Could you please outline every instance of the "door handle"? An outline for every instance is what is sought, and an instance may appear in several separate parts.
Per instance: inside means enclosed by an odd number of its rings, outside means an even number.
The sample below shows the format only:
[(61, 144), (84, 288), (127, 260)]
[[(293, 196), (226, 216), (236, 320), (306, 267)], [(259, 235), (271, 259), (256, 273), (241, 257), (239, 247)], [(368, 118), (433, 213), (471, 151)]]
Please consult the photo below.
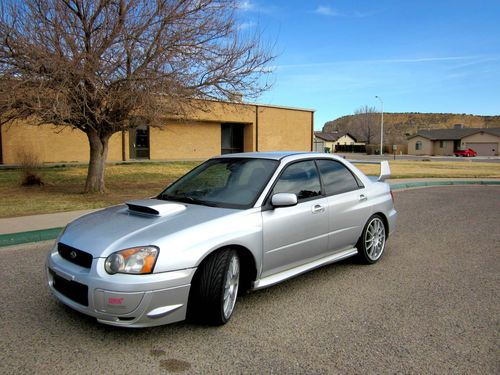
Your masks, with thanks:
[(367, 196), (366, 196), (363, 194), (362, 193), (359, 197), (359, 201), (364, 202), (362, 201), (366, 201), (368, 199)]
[(311, 210), (313, 214), (317, 213), (321, 213), (325, 211), (325, 208), (323, 206), (319, 205), (314, 205)]

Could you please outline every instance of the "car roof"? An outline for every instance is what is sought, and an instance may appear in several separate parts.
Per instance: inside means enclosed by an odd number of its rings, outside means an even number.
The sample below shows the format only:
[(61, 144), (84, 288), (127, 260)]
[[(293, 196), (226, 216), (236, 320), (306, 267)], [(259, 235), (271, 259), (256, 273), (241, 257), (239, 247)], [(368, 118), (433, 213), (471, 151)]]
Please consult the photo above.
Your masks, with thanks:
[(215, 159), (220, 158), (252, 158), (261, 159), (282, 160), (288, 158), (293, 157), (294, 159), (298, 157), (332, 157), (332, 154), (326, 154), (315, 152), (286, 151), (280, 151), (276, 152), (258, 152), (238, 153), (234, 153), (221, 155), (213, 158)]
[(223, 154), (214, 158), (252, 158), (267, 159), (280, 160), (288, 156), (294, 155), (301, 154), (301, 152), (292, 152), (294, 151), (284, 152), (281, 151), (277, 152), (253, 152), (239, 153)]

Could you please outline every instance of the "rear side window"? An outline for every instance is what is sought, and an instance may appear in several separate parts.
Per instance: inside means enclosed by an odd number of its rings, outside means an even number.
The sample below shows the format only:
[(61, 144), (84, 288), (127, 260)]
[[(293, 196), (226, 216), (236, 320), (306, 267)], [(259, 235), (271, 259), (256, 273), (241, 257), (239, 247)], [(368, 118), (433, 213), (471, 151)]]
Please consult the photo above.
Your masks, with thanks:
[(292, 164), (287, 167), (281, 175), (274, 188), (273, 194), (280, 193), (293, 193), (297, 195), (298, 200), (302, 200), (321, 195), (321, 185), (317, 169), (313, 161), (305, 161)]
[(327, 195), (341, 194), (342, 193), (357, 190), (359, 186), (354, 176), (342, 163), (332, 160), (321, 160), (316, 160), (323, 180), (325, 190)]

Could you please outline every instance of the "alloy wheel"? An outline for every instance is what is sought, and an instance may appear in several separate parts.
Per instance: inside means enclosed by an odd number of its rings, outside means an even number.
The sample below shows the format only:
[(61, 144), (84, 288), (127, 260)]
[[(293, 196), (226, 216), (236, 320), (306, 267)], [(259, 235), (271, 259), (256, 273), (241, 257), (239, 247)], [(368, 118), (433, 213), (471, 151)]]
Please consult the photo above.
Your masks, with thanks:
[(372, 261), (376, 261), (382, 255), (385, 245), (385, 241), (386, 237), (385, 232), (385, 228), (384, 224), (380, 218), (374, 217), (370, 222), (367, 228), (365, 236), (365, 246), (367, 255)]
[(229, 319), (233, 311), (235, 304), (237, 296), (238, 291), (240, 270), (239, 260), (237, 256), (233, 255), (228, 266), (226, 274), (226, 280), (224, 289), (223, 304), (223, 311), (225, 319)]

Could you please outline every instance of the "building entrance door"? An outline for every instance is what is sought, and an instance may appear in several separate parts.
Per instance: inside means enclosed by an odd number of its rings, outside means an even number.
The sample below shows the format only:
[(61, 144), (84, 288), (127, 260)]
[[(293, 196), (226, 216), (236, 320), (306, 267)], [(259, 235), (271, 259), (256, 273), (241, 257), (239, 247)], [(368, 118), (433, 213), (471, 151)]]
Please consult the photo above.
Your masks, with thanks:
[(149, 127), (145, 125), (141, 125), (130, 129), (129, 133), (130, 151), (130, 159), (150, 159), (150, 146), (149, 131)]
[(244, 124), (227, 123), (223, 123), (221, 126), (221, 154), (238, 153), (243, 152), (244, 148)]

